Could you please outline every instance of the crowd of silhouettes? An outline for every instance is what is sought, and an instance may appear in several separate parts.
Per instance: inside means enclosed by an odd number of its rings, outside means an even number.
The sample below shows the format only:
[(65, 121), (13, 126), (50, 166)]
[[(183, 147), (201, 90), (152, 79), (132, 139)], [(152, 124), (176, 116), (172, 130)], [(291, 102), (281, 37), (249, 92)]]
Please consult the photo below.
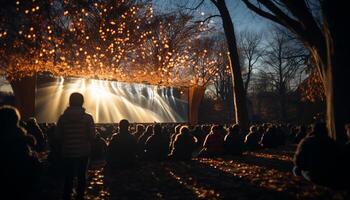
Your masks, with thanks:
[(87, 113), (83, 107), (84, 97), (78, 93), (73, 93), (70, 98), (68, 107), (59, 118), (57, 124), (38, 123), (34, 117), (25, 121), (20, 119), (20, 114), (15, 107), (7, 106), (0, 107), (1, 149), (6, 152), (2, 171), (6, 187), (13, 188), (19, 188), (23, 192), (16, 194), (20, 200), (24, 195), (28, 200), (32, 194), (41, 174), (43, 166), (37, 154), (48, 152), (47, 160), (49, 171), (54, 175), (62, 177), (64, 182), (63, 199), (71, 199), (73, 188), (73, 179), (77, 177), (76, 199), (83, 199), (86, 185), (86, 177), (89, 161), (102, 163), (107, 171), (126, 170), (136, 167), (140, 162), (179, 161), (188, 161), (195, 157), (241, 156), (246, 151), (255, 151), (265, 148), (277, 148), (288, 143), (298, 144), (294, 157), (294, 166), (293, 173), (315, 183), (335, 188), (349, 188), (350, 172), (350, 165), (348, 161), (350, 155), (350, 123), (346, 127), (349, 142), (345, 145), (338, 144), (328, 136), (326, 125), (320, 121), (312, 126), (294, 126), (287, 124), (271, 123), (255, 124), (250, 127), (248, 132), (243, 132), (237, 124), (230, 125), (208, 124), (194, 126), (183, 123), (166, 123), (130, 124), (128, 120), (124, 119), (117, 124), (107, 124), (95, 125), (92, 116)]

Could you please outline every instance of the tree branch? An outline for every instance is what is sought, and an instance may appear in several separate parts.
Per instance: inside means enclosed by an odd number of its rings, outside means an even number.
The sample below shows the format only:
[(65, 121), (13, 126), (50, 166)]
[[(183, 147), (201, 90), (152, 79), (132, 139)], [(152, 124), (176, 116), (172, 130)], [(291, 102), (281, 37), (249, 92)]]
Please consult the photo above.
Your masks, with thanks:
[(219, 17), (221, 17), (221, 15), (211, 15), (209, 16), (203, 20), (200, 20), (194, 22), (196, 23), (204, 23), (212, 18)]

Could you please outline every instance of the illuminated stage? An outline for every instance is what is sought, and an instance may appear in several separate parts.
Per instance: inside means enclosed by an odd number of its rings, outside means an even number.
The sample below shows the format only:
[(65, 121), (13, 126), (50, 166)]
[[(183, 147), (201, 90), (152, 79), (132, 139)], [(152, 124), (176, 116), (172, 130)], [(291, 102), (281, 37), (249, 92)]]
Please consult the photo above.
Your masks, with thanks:
[(89, 79), (67, 78), (60, 77), (56, 78), (39, 76), (37, 80), (36, 96), (35, 101), (35, 116), (39, 122), (57, 122), (58, 117), (60, 116), (68, 105), (69, 95), (74, 92), (79, 92), (83, 94), (85, 98), (84, 106), (89, 113), (93, 115), (95, 122), (100, 123), (114, 123), (118, 122), (122, 119), (127, 119), (131, 122), (149, 123), (150, 122), (186, 122), (188, 115), (188, 97), (187, 90), (182, 90), (175, 88), (164, 87), (140, 84), (133, 84), (109, 81)]

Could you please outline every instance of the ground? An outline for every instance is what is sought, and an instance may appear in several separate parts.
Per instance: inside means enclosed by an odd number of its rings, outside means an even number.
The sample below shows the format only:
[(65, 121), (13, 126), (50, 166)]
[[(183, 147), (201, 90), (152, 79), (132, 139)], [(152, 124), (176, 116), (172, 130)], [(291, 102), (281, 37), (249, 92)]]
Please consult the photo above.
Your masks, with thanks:
[[(349, 193), (342, 191), (336, 191), (323, 187), (315, 185), (300, 178), (296, 177), (291, 173), (292, 167), (292, 157), (296, 146), (291, 145), (271, 150), (268, 149), (255, 152), (246, 152), (242, 157), (234, 157), (226, 156), (222, 158), (210, 159), (194, 159), (188, 162), (162, 162), (154, 163), (143, 162), (138, 164), (138, 166), (132, 169), (115, 172), (111, 175), (104, 175), (103, 168), (96, 166), (89, 173), (89, 180), (87, 192), (87, 199), (232, 199), (245, 200), (252, 199), (256, 200), (271, 199), (324, 199), (341, 200), (350, 199)], [(59, 199), (62, 186), (61, 181), (47, 177), (46, 183), (41, 192), (44, 199)]]

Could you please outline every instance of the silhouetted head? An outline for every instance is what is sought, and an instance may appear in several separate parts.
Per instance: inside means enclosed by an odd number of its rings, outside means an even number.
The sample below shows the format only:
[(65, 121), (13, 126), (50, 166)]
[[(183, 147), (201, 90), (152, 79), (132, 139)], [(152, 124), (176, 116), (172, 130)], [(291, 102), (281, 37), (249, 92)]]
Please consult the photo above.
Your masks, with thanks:
[(136, 127), (136, 131), (139, 132), (143, 132), (145, 130), (145, 126), (141, 124), (138, 124)]
[(128, 120), (124, 119), (122, 119), (119, 123), (119, 127), (120, 133), (127, 132), (129, 127), (129, 123)]
[(153, 125), (148, 125), (146, 128), (146, 133), (149, 135), (153, 133)]
[(153, 130), (154, 134), (161, 134), (162, 132), (162, 128), (160, 124), (155, 124), (153, 129), (155, 130)]
[(177, 124), (179, 125), (175, 126), (175, 134), (181, 133), (180, 132), (180, 128), (183, 126), (181, 124)]
[(69, 101), (69, 105), (71, 106), (82, 107), (82, 106), (84, 102), (84, 98), (82, 94), (77, 92), (73, 93), (70, 96)]
[[(255, 125), (251, 125), (253, 126), (250, 126), (250, 132), (256, 132), (257, 131), (257, 127)], [(260, 131), (262, 132), (263, 126), (259, 126)]]
[(212, 125), (211, 131), (212, 133), (217, 134), (223, 134), (224, 133), (224, 129), (222, 125), (214, 125), (213, 127)]
[(20, 114), (18, 110), (15, 107), (6, 105), (0, 107), (0, 117), (1, 127), (18, 127), (19, 125), (20, 118)]
[(27, 127), (31, 127), (38, 126), (38, 124), (36, 118), (32, 117), (30, 118), (26, 121), (26, 123)]
[(229, 132), (232, 134), (239, 134), (239, 125), (237, 124), (232, 125), (229, 129)]
[(312, 130), (314, 131), (312, 131), (314, 135), (321, 136), (326, 136), (328, 135), (328, 131), (326, 125), (327, 124), (320, 122), (322, 123), (316, 123), (313, 125), (313, 129)]
[(182, 126), (180, 130), (180, 133), (183, 134), (189, 134), (189, 127), (187, 126)]

